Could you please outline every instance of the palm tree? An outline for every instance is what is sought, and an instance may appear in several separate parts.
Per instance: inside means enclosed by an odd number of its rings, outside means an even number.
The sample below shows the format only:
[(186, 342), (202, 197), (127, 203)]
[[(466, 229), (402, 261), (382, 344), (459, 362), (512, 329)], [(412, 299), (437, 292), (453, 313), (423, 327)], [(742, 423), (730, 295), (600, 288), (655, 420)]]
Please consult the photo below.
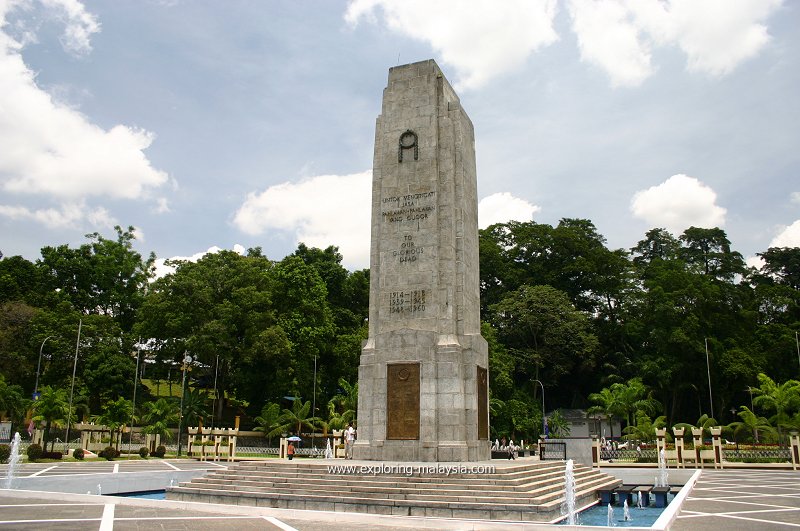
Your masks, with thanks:
[(342, 392), (334, 396), (329, 402), (329, 410), (331, 402), (335, 407), (345, 424), (356, 419), (357, 415), (358, 397), (358, 383), (351, 384), (343, 378), (339, 378), (338, 383)]
[(304, 403), (296, 396), (291, 409), (283, 409), (278, 421), (278, 426), (272, 432), (281, 433), (293, 430), (299, 435), (303, 427), (313, 430), (315, 426), (320, 425), (322, 420), (318, 417), (308, 417), (312, 403), (309, 400)]
[(719, 423), (712, 417), (710, 417), (706, 414), (702, 414), (695, 425), (688, 423), (679, 423), (674, 425), (674, 428), (682, 428), (686, 430), (685, 435), (686, 437), (690, 434), (692, 429), (702, 428), (703, 432), (702, 437), (711, 437), (710, 428), (713, 427), (719, 426)]
[[(590, 414), (602, 414), (608, 417), (610, 421), (615, 418), (624, 418), (625, 414), (625, 410), (619, 396), (619, 388), (622, 384), (617, 383), (608, 388), (604, 388), (598, 393), (593, 393), (589, 395), (589, 401), (597, 404), (586, 410)], [(613, 439), (613, 423), (609, 422), (611, 431), (609, 437)]]
[(53, 451), (54, 445), (54, 441), (50, 439), (50, 431), (52, 426), (59, 427), (65, 425), (68, 417), (69, 407), (66, 390), (64, 389), (55, 389), (49, 386), (45, 386), (41, 388), (41, 394), (38, 400), (33, 402), (33, 414), (32, 421), (45, 421), (45, 446), (49, 439), (51, 444), (50, 450)]
[(179, 417), (179, 407), (175, 402), (160, 397), (158, 400), (144, 403), (142, 407), (143, 411), (142, 420), (145, 425), (142, 429), (143, 433), (148, 434), (159, 435), (166, 439), (171, 439), (173, 435), (169, 425), (177, 424)]
[(666, 416), (662, 415), (653, 420), (643, 411), (637, 411), (636, 424), (626, 427), (624, 431), (628, 440), (636, 440), (644, 442), (650, 442), (656, 440), (656, 429), (666, 427)]
[(743, 432), (746, 434), (751, 435), (757, 444), (759, 441), (759, 433), (764, 434), (774, 434), (776, 431), (765, 417), (758, 417), (755, 413), (745, 406), (741, 406), (738, 415), (742, 420), (729, 423), (728, 428), (732, 430), (734, 439), (738, 440), (738, 435)]
[(632, 425), (636, 414), (641, 411), (648, 415), (653, 415), (660, 409), (661, 405), (657, 400), (652, 397), (652, 393), (642, 381), (640, 378), (632, 378), (625, 384), (614, 384), (611, 386), (618, 386), (619, 400), (626, 417), (626, 422), (628, 426)]
[(121, 433), (130, 418), (132, 407), (132, 402), (121, 397), (114, 401), (108, 402), (103, 408), (103, 413), (94, 417), (94, 421), (99, 424), (106, 426), (110, 432), (110, 441), (118, 450), (121, 437)]
[(784, 383), (779, 385), (765, 374), (761, 373), (757, 375), (761, 386), (754, 390), (758, 395), (753, 400), (754, 405), (761, 407), (766, 410), (775, 410), (775, 415), (769, 420), (777, 426), (779, 442), (783, 442), (781, 427), (789, 425), (790, 419), (790, 411), (796, 409), (800, 403), (800, 383), (796, 380), (789, 380)]
[(263, 432), (265, 437), (268, 437), (268, 444), (271, 445), (271, 437), (277, 434), (275, 430), (279, 428), (280, 408), (278, 404), (272, 403), (266, 403), (262, 409), (260, 416), (256, 417), (254, 420), (257, 426), (254, 430)]
[(185, 426), (198, 426), (205, 418), (208, 413), (208, 409), (206, 408), (206, 404), (208, 397), (208, 392), (200, 389), (187, 389), (183, 397), (183, 415)]

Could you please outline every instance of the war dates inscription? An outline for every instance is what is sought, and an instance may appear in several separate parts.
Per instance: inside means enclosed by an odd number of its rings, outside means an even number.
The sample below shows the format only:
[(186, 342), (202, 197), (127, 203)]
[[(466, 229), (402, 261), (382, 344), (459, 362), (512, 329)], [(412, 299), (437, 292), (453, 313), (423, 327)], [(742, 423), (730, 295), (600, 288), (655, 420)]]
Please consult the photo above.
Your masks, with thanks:
[(400, 315), (413, 314), (425, 311), (426, 305), (426, 289), (418, 290), (396, 291), (389, 292), (389, 307), (390, 315)]

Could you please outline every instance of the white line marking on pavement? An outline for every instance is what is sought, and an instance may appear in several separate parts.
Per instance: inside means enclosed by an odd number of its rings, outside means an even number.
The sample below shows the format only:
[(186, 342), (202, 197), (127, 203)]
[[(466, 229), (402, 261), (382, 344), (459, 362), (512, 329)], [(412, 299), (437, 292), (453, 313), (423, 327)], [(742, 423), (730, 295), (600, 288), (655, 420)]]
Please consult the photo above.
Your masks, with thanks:
[(205, 463), (211, 464), (224, 469), (228, 469), (228, 466), (214, 462), (207, 462)]
[(115, 463), (114, 465), (113, 472), (111, 472), (115, 474), (119, 473), (119, 463)]
[(281, 521), (274, 517), (268, 516), (264, 516), (263, 518), (274, 525), (285, 531), (299, 531), (291, 526)]
[(31, 523), (35, 524), (52, 523), (79, 522), (93, 522), (100, 521), (100, 518), (87, 518), (85, 519), (59, 519), (37, 520), (10, 520), (0, 521), (0, 525), (5, 524), (12, 524)]
[(161, 463), (162, 463), (172, 468), (172, 469), (180, 471), (181, 469), (177, 467), (166, 461), (163, 461), (162, 459)]
[(59, 466), (57, 465), (53, 465), (55, 466), (48, 467), (26, 477), (30, 478), (39, 476), (39, 475), (56, 468)]
[(114, 520), (115, 504), (105, 504), (100, 525), (99, 531), (112, 531), (114, 526)]

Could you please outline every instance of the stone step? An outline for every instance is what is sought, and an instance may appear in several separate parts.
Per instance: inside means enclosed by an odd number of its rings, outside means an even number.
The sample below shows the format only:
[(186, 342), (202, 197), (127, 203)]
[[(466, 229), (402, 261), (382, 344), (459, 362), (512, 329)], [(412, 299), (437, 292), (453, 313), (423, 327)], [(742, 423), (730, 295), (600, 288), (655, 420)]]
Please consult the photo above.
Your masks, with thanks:
[[(488, 475), (444, 474), (436, 476), (416, 475), (349, 475), (328, 473), (328, 464), (297, 464), (283, 462), (242, 463), (228, 470), (221, 470), (169, 489), (167, 498), (270, 507), (362, 512), (376, 514), (393, 514), (500, 519), (526, 521), (545, 521), (557, 517), (564, 502), (564, 462), (535, 463), (497, 468), (496, 473)], [(597, 470), (586, 467), (574, 467), (577, 503), (585, 504), (597, 499), (597, 489), (617, 486), (620, 481)]]
[[(320, 485), (330, 488), (344, 489), (355, 486), (368, 485), (378, 487), (399, 487), (423, 489), (458, 489), (463, 490), (480, 489), (528, 491), (549, 484), (556, 484), (558, 489), (563, 487), (563, 473), (542, 475), (538, 477), (529, 477), (525, 483), (514, 483), (464, 484), (457, 478), (442, 478), (442, 483), (432, 483), (419, 480), (426, 478), (404, 477), (394, 480), (380, 476), (376, 477), (332, 477), (328, 476), (277, 478), (266, 475), (250, 476), (241, 476), (228, 472), (218, 472), (196, 480), (200, 482), (214, 482), (221, 485), (235, 483), (262, 484), (289, 487), (299, 484), (308, 485)], [(599, 474), (588, 469), (575, 473), (575, 479), (579, 482)]]
[[(394, 486), (399, 484), (427, 488), (448, 488), (467, 489), (475, 487), (487, 488), (491, 487), (495, 488), (519, 490), (529, 490), (532, 486), (549, 481), (563, 479), (563, 471), (556, 470), (545, 474), (534, 475), (515, 480), (487, 482), (466, 481), (460, 478), (454, 477), (439, 478), (436, 482), (429, 481), (430, 478), (413, 476), (407, 477), (390, 478), (383, 476), (344, 476), (316, 475), (312, 476), (302, 475), (287, 477), (280, 475), (258, 474), (239, 474), (238, 471), (218, 472), (208, 475), (205, 479), (213, 479), (221, 482), (232, 481), (248, 481), (252, 482), (267, 481), (273, 484), (294, 484), (299, 482), (329, 485), (330, 487), (340, 486), (344, 487), (363, 484), (378, 485), (384, 484)], [(575, 471), (576, 480), (593, 473), (590, 469)]]
[[(497, 490), (488, 487), (484, 489), (457, 489), (449, 490), (425, 488), (414, 488), (389, 484), (353, 486), (333, 489), (329, 485), (319, 484), (302, 484), (255, 482), (227, 480), (222, 482), (207, 478), (198, 478), (191, 485), (208, 490), (227, 490), (241, 492), (281, 493), (290, 492), (306, 495), (327, 495), (335, 492), (338, 496), (354, 496), (366, 498), (376, 498), (399, 499), (487, 502), (498, 499), (504, 499), (511, 503), (546, 503), (554, 500), (563, 501), (564, 484), (563, 480), (547, 483), (526, 491)], [(578, 490), (595, 490), (609, 484), (608, 477), (601, 474), (593, 474), (583, 479), (576, 478)], [(611, 484), (619, 481), (612, 479)]]

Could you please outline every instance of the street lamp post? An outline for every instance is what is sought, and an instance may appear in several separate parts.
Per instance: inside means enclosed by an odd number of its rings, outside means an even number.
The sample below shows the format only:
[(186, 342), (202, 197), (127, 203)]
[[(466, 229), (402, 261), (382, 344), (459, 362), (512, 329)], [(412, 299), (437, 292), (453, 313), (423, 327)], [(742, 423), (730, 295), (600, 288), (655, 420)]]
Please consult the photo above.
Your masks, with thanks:
[(714, 417), (713, 399), (711, 383), (710, 369), (710, 365), (708, 349), (708, 345), (707, 338), (705, 338), (705, 347), (707, 362), (708, 383), (709, 389), (710, 409), (710, 417)]
[(219, 365), (219, 353), (216, 356), (215, 368), (214, 389), (214, 397), (212, 401), (212, 416), (211, 429), (213, 432), (215, 421), (216, 408), (217, 392), (218, 367)]
[(68, 448), (71, 420), (72, 406), (73, 402), (74, 386), (78, 356), (82, 324), (82, 318), (79, 323), (73, 369), (72, 380), (68, 410), (67, 427), (66, 429), (65, 446), (64, 454), (68, 454)]
[[(317, 357), (315, 353), (314, 360), (313, 390), (312, 393), (312, 411), (311, 416), (315, 418), (316, 402), (316, 389), (317, 367)], [(315, 426), (312, 426), (312, 447), (315, 447)]]
[(135, 373), (133, 393), (133, 398), (131, 414), (131, 419), (129, 431), (129, 436), (128, 453), (129, 459), (131, 455), (132, 439), (134, 421), (135, 413), (136, 393), (136, 389), (139, 372), (139, 367), (141, 344), (141, 337), (137, 345), (136, 368)]
[(182, 368), (183, 374), (182, 380), (181, 397), (180, 405), (179, 424), (178, 433), (177, 452), (177, 456), (180, 457), (181, 453), (181, 445), (182, 439), (181, 434), (182, 430), (183, 410), (184, 393), (186, 377), (186, 373), (188, 364), (192, 362), (192, 357), (186, 354), (183, 360), (183, 364)]
[(38, 382), (39, 380), (41, 363), (43, 348), (46, 341), (57, 336), (50, 335), (45, 338), (40, 346), (39, 355), (36, 374), (35, 387), (33, 395), (34, 400), (38, 399)]
[(532, 380), (538, 383), (542, 390), (542, 407), (543, 425), (543, 429), (544, 437), (547, 438), (547, 423), (546, 419), (545, 400), (545, 394), (544, 387), (541, 381), (537, 379)]

